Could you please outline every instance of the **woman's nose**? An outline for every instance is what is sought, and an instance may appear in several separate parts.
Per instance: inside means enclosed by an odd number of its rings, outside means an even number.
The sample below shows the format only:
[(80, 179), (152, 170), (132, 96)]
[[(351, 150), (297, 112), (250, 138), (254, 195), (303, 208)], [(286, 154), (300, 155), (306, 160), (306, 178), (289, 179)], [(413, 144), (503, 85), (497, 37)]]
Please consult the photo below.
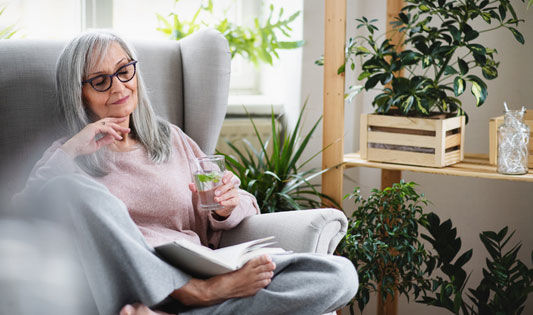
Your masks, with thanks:
[(111, 85), (110, 91), (112, 92), (116, 92), (121, 91), (125, 88), (125, 85), (126, 83), (120, 81), (117, 76), (114, 76), (110, 79), (112, 80)]

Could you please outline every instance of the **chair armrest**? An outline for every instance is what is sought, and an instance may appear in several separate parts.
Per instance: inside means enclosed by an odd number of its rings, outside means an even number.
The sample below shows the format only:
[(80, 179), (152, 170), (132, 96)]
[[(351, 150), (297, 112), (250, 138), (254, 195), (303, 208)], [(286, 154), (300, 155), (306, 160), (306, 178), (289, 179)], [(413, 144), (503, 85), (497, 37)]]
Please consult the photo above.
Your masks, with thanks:
[(287, 250), (291, 250), (295, 252), (300, 252), (323, 253), (332, 254), (340, 241), (347, 231), (347, 221), (346, 217), (342, 211), (335, 209), (313, 209), (309, 210), (290, 211), (275, 213), (257, 215), (245, 218), (238, 226), (231, 230), (225, 231), (222, 236), (220, 246), (223, 247), (251, 240), (274, 235), (280, 246)]

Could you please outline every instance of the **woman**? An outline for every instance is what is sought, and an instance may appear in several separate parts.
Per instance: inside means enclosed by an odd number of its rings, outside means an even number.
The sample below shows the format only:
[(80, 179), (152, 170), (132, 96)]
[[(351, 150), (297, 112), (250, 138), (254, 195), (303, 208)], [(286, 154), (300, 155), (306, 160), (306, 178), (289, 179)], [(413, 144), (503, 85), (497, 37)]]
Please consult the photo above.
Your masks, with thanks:
[(68, 209), (71, 218), (82, 263), (99, 310), (102, 314), (148, 314), (153, 312), (149, 307), (175, 313), (205, 314), (216, 313), (231, 314), (251, 312), (255, 314), (319, 314), (337, 309), (345, 304), (355, 295), (357, 276), (351, 263), (344, 258), (306, 254), (263, 256), (253, 259), (237, 271), (204, 280), (196, 279), (164, 262), (153, 253), (153, 247), (177, 238), (186, 238), (203, 246), (217, 247), (222, 230), (233, 229), (244, 217), (260, 213), (254, 197), (238, 188), (238, 179), (230, 172), (225, 173), (215, 199), (223, 208), (210, 212), (197, 210), (197, 190), (191, 180), (188, 161), (203, 154), (196, 144), (177, 127), (156, 117), (148, 100), (133, 49), (118, 36), (107, 32), (84, 33), (69, 43), (59, 57), (56, 75), (59, 104), (71, 133), (70, 137), (55, 142), (36, 165), (26, 187), (40, 185), (38, 195), (47, 200), (49, 209)]

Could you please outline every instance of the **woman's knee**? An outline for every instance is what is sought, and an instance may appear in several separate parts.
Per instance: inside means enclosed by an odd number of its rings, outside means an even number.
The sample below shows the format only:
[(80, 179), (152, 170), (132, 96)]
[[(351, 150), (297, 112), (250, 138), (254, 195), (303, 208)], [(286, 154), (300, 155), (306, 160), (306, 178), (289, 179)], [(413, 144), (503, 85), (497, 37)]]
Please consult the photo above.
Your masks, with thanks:
[(344, 257), (338, 256), (333, 256), (332, 258), (335, 272), (333, 272), (335, 280), (338, 290), (342, 292), (342, 298), (344, 304), (348, 303), (356, 294), (359, 286), (358, 276), (355, 268), (351, 261)]

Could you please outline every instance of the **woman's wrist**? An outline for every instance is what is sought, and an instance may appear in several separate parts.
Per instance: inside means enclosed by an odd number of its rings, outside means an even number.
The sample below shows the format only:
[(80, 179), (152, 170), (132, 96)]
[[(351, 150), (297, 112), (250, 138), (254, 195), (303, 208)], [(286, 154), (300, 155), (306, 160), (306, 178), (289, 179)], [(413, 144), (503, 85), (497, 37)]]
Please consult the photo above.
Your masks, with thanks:
[(228, 218), (229, 216), (229, 214), (220, 214), (216, 211), (212, 211), (212, 213), (211, 213), (213, 218), (218, 221), (222, 221)]
[(71, 145), (70, 140), (66, 142), (60, 147), (65, 153), (66, 153), (73, 158), (76, 158), (77, 156), (76, 150)]

